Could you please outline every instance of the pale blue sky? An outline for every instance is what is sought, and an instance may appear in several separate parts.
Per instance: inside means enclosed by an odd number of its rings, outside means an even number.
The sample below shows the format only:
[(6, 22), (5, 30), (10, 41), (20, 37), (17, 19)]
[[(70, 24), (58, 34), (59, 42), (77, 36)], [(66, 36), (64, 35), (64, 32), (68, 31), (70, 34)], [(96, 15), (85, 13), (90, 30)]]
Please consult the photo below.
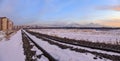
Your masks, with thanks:
[(6, 16), (8, 17), (16, 23), (14, 24), (23, 24), (40, 23), (50, 23), (48, 22), (52, 23), (61, 22), (70, 23), (74, 23), (74, 22), (82, 24), (87, 23), (91, 23), (91, 22), (95, 23), (99, 23), (110, 20), (111, 22), (111, 18), (113, 21), (113, 18), (118, 19), (120, 15), (120, 10), (117, 10), (120, 8), (119, 4), (120, 4), (119, 0), (0, 0), (0, 16)]

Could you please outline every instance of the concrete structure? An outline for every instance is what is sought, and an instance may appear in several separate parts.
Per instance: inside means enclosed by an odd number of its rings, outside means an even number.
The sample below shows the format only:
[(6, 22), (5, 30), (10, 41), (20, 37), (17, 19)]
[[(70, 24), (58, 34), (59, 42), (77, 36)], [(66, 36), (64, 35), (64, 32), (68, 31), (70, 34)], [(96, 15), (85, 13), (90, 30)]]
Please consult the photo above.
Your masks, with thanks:
[(8, 19), (4, 17), (2, 19), (2, 25), (1, 23), (2, 30), (7, 30), (8, 26), (7, 28), (8, 24), (7, 26)]
[(0, 30), (2, 30), (2, 20), (0, 18)]
[(9, 20), (8, 23), (8, 28), (6, 29), (11, 30), (13, 29), (13, 22)]
[(11, 21), (6, 17), (0, 17), (0, 30), (5, 31), (9, 31), (13, 29), (13, 22)]

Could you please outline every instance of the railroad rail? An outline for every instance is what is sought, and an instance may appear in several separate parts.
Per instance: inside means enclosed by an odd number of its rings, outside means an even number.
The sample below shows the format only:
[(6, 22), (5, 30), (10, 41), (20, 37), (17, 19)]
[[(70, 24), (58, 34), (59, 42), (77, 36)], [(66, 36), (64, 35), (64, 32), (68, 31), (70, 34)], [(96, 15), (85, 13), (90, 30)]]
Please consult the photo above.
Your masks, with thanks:
[[(95, 48), (92, 46), (88, 46), (77, 44), (76, 42), (72, 43), (70, 41), (70, 43), (67, 41), (63, 40), (59, 38), (56, 38), (53, 36), (48, 35), (35, 32), (29, 31), (26, 32), (31, 33), (29, 34), (33, 35), (38, 38), (43, 40), (44, 41), (48, 42), (49, 43), (57, 46), (63, 49), (69, 48), (70, 50), (83, 53), (90, 53), (95, 55), (99, 57), (102, 57), (113, 60), (113, 61), (117, 61), (118, 60), (119, 61), (120, 59), (120, 55), (119, 57), (120, 52), (119, 54), (120, 51), (118, 51), (106, 49), (99, 48), (95, 47)], [(84, 49), (78, 48), (74, 48), (73, 45), (75, 46), (86, 47), (84, 48), (89, 48), (97, 50), (106, 51), (107, 52), (118, 53), (118, 55), (114, 54), (116, 55), (112, 55), (108, 53), (108, 54), (100, 52), (94, 51), (95, 50), (92, 51)], [(67, 44), (67, 45), (66, 46), (66, 44)], [(70, 46), (71, 45), (73, 46)]]
[[(33, 32), (32, 33), (37, 35), (33, 35), (37, 37), (42, 37), (56, 41), (62, 43), (64, 43), (72, 45), (85, 47), (93, 49), (101, 50), (111, 52), (120, 53), (120, 50), (118, 50), (107, 48), (105, 48), (101, 47), (103, 48), (94, 46), (85, 45), (81, 43), (78, 43), (78, 41), (71, 42), (63, 41), (63, 38), (59, 38), (59, 36), (57, 40), (57, 38), (54, 37), (56, 36), (52, 36), (44, 34)], [(31, 31), (29, 32), (28, 30), (29, 34)], [(69, 40), (68, 38), (67, 40)]]
[(22, 35), (27, 38), (27, 40), (31, 41), (40, 51), (42, 51), (44, 56), (48, 58), (49, 61), (59, 61), (57, 60), (52, 56), (45, 50), (41, 47), (35, 42), (34, 43), (34, 39), (33, 41), (22, 29), (21, 32), (22, 30)]

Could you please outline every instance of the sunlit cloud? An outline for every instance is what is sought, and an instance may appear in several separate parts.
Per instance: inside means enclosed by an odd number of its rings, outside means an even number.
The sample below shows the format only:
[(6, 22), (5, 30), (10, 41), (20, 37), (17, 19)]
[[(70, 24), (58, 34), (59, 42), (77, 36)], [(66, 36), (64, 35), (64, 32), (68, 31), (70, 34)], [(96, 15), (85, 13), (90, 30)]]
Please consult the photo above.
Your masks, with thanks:
[(18, 0), (12, 0), (12, 2), (9, 0), (5, 0), (1, 2), (3, 3), (2, 4), (0, 8), (0, 14), (1, 12), (0, 16), (4, 16), (2, 15), (7, 16), (9, 16), (14, 12), (16, 7), (15, 7), (17, 3), (16, 2), (20, 1)]
[[(97, 23), (93, 20), (101, 20), (105, 21), (104, 19), (114, 17), (119, 17), (120, 13), (119, 14), (120, 8), (120, 7), (118, 3), (118, 1), (120, 1), (120, 0), (99, 0), (100, 1), (94, 0), (0, 0), (0, 16), (6, 16), (8, 17), (16, 23), (19, 24), (34, 23), (32, 22), (39, 23), (51, 23), (49, 22), (54, 23), (66, 23), (64, 24), (69, 23), (78, 23), (82, 24), (91, 23)], [(98, 9), (97, 11), (94, 7), (97, 6), (101, 6), (96, 8)], [(107, 21), (105, 23), (108, 23), (110, 21), (108, 19), (108, 22)], [(109, 6), (106, 6), (107, 5)], [(107, 11), (108, 10), (110, 11)], [(111, 19), (110, 20), (111, 22)]]
[(110, 18), (112, 19), (100, 20), (96, 20), (96, 24), (97, 23), (107, 26), (114, 27), (120, 27), (120, 18)]
[(109, 6), (99, 7), (96, 9), (103, 10), (109, 10), (120, 11), (120, 5), (117, 5), (113, 6)]

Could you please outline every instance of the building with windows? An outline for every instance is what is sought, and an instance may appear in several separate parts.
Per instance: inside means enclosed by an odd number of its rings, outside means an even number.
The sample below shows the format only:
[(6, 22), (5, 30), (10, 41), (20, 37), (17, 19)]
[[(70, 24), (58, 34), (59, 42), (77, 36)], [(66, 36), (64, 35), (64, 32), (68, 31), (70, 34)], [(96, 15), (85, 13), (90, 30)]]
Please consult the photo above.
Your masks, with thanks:
[(9, 31), (13, 29), (13, 22), (6, 17), (0, 17), (0, 30), (3, 31)]

